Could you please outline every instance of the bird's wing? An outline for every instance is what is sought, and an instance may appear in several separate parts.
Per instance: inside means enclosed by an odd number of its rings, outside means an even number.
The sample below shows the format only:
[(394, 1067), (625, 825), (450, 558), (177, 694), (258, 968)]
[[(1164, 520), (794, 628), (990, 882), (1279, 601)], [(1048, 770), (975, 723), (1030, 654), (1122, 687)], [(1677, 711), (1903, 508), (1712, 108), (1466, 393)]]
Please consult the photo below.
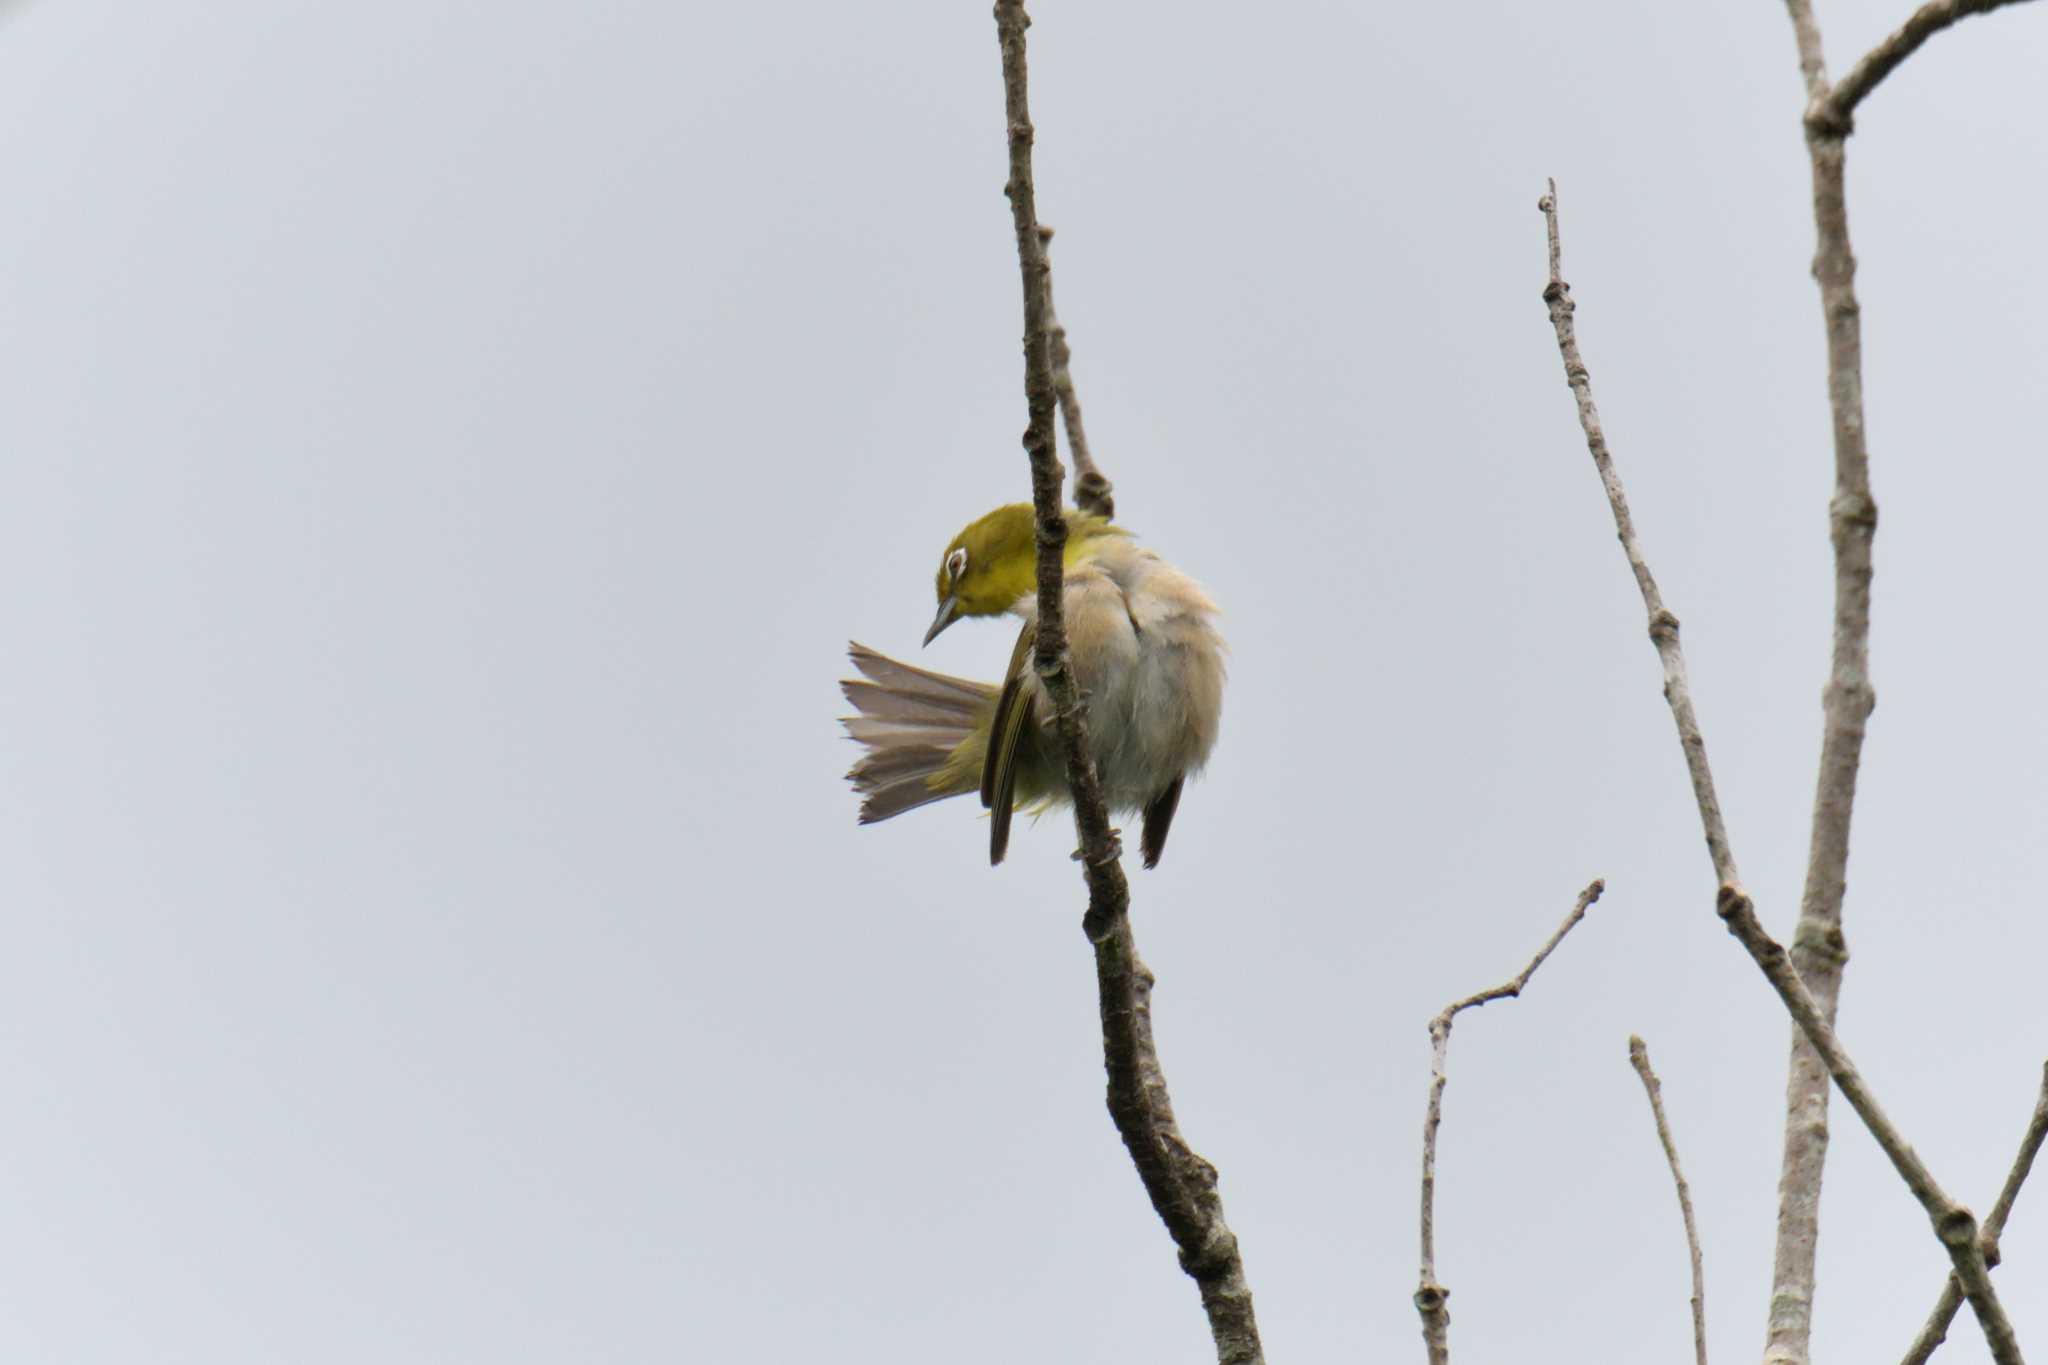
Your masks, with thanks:
[(1141, 844), (1143, 866), (1148, 869), (1155, 867), (1160, 859), (1170, 826), (1177, 808), (1185, 778), (1185, 774), (1177, 776), (1143, 811), (1143, 828)]
[(991, 866), (1000, 864), (1006, 853), (1013, 808), (1019, 746), (1031, 718), (1032, 702), (1025, 686), (1029, 657), (1035, 641), (1035, 623), (1027, 623), (1021, 630), (996, 707), (981, 782), (982, 803), (991, 811)]

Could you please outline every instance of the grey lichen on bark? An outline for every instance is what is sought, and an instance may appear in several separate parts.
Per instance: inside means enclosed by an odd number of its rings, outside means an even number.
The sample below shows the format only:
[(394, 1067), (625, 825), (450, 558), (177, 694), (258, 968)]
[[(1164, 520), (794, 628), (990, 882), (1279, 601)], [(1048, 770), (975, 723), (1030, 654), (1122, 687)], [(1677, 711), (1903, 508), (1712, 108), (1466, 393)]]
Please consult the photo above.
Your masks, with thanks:
[[(1056, 383), (1049, 264), (1036, 211), (1025, 33), (1030, 21), (1020, 0), (998, 0), (994, 11), (1002, 57), (1009, 165), (1005, 190), (1011, 205), (1023, 296), (1025, 380), (1028, 420), (1024, 443), (1029, 458), (1037, 532), (1038, 627), (1033, 663), (1051, 701), (1073, 802), (1089, 904), (1082, 924), (1094, 950), (1110, 1112), (1154, 1208), (1175, 1240), (1183, 1269), (1196, 1281), (1220, 1365), (1263, 1365), (1263, 1352), (1237, 1242), (1224, 1217), (1214, 1167), (1195, 1152), (1179, 1132), (1153, 1037), (1149, 998), (1155, 979), (1138, 956), (1129, 918), (1129, 891), (1087, 737), (1086, 704), (1071, 677), (1063, 612), (1063, 553), (1067, 531), (1062, 509), (1063, 472), (1055, 450)], [(1108, 498), (1108, 480), (1101, 479), (1101, 497)]]

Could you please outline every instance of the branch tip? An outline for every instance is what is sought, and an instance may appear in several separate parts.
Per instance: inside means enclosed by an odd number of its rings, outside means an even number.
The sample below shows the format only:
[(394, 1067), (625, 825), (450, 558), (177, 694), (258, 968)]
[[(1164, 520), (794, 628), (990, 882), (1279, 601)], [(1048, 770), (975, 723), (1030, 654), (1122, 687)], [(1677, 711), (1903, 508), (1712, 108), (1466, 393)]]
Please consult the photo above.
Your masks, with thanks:
[(1703, 1263), (1689, 1186), (1685, 1179), (1662, 1102), (1661, 1082), (1652, 1068), (1645, 1043), (1639, 1035), (1629, 1037), (1629, 1058), (1644, 1087), (1651, 1108), (1656, 1131), (1672, 1176), (1680, 1206), (1690, 1265), (1693, 1291), (1690, 1302), (1694, 1333), (1696, 1365), (1707, 1365), (1704, 1296)]
[(1449, 1291), (1436, 1280), (1434, 1249), (1434, 1201), (1437, 1135), (1441, 1120), (1442, 1095), (1447, 1084), (1447, 1050), (1453, 1022), (1458, 1013), (1498, 999), (1517, 998), (1537, 970), (1605, 891), (1604, 880), (1596, 878), (1580, 893), (1570, 913), (1519, 974), (1503, 984), (1450, 1003), (1428, 1022), (1432, 1048), (1431, 1081), (1425, 1115), (1420, 1203), (1420, 1275), (1414, 1299), (1420, 1317), (1430, 1365), (1449, 1365), (1447, 1330), (1450, 1320), (1445, 1304)]

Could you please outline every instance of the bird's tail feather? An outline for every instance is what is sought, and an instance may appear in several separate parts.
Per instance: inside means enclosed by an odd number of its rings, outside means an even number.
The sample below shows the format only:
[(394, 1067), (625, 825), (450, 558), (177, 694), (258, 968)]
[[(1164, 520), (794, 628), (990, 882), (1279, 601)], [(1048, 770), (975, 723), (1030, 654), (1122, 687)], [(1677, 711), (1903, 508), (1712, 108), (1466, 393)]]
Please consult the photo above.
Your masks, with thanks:
[(866, 748), (847, 776), (863, 798), (860, 823), (874, 823), (928, 803), (979, 789), (980, 771), (998, 691), (994, 686), (934, 673), (896, 661), (854, 642), (848, 656), (867, 680), (842, 681), (842, 691), (860, 714), (843, 719), (848, 732)]

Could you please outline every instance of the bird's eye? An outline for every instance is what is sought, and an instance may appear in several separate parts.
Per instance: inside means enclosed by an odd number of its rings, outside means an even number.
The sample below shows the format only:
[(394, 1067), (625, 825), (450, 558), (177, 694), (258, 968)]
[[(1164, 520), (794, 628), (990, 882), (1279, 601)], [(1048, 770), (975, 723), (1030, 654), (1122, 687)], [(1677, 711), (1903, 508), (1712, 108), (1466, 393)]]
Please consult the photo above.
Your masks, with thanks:
[(963, 546), (952, 550), (944, 563), (950, 580), (956, 581), (963, 575), (967, 567), (968, 557), (967, 549)]

